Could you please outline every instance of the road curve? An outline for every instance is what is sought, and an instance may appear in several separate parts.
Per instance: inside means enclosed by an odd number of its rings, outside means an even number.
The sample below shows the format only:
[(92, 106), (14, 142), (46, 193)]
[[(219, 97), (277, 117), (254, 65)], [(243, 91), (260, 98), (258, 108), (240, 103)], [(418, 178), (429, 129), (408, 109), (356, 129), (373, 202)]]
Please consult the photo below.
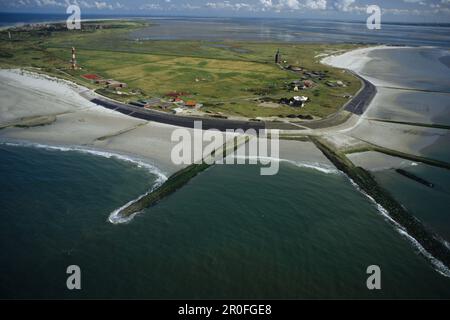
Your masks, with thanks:
[(357, 115), (362, 115), (370, 104), (374, 97), (377, 92), (376, 87), (372, 83), (353, 72), (353, 76), (354, 75), (362, 81), (363, 85), (362, 89), (345, 105), (344, 109)]
[[(241, 129), (245, 131), (249, 129), (253, 129), (257, 130), (264, 129), (299, 130), (298, 126), (293, 124), (282, 122), (244, 121), (215, 118), (198, 117), (190, 116), (183, 116), (152, 110), (150, 110), (122, 103), (109, 99), (89, 90), (79, 93), (94, 104), (116, 111), (126, 115), (145, 120), (163, 123), (177, 126), (194, 128), (194, 121), (202, 121), (202, 129), (216, 129), (221, 131)], [(362, 115), (369, 105), (376, 93), (376, 87), (371, 83), (365, 79), (355, 74), (363, 83), (363, 87), (342, 109), (358, 115)], [(302, 125), (309, 126), (310, 124), (313, 129), (315, 121), (303, 122)], [(322, 121), (329, 119), (328, 117), (317, 121), (318, 125)]]

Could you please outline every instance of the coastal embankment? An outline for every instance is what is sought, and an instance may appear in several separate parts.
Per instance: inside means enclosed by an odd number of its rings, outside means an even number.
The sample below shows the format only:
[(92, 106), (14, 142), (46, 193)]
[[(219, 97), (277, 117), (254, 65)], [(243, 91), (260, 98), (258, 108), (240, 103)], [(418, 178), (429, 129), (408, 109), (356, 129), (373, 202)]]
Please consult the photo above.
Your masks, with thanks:
[(247, 143), (250, 138), (256, 138), (245, 135), (242, 135), (230, 138), (231, 142), (227, 141), (225, 143), (222, 147), (214, 150), (207, 156), (197, 163), (192, 164), (170, 176), (162, 185), (132, 201), (111, 213), (109, 220), (112, 224), (121, 223), (129, 221), (133, 216), (144, 209), (152, 206), (163, 199), (167, 197), (181, 188), (196, 176), (213, 165), (215, 161), (220, 160), (228, 156), (239, 148)]
[[(171, 152), (178, 142), (172, 139), (173, 132), (181, 127), (140, 119), (98, 106), (81, 96), (87, 89), (70, 82), (30, 72), (18, 70), (0, 70), (0, 127), (0, 142), (24, 143), (28, 145), (52, 146), (59, 149), (104, 154), (122, 159), (132, 158), (142, 163), (148, 163), (159, 170), (165, 176), (169, 177), (186, 168), (188, 165), (174, 163), (171, 158)], [(333, 170), (333, 166), (310, 141), (280, 141), (280, 159), (312, 170), (327, 171)], [(234, 133), (216, 132), (222, 136), (224, 141), (234, 137)], [(192, 137), (196, 129), (184, 128)], [(149, 193), (160, 186), (156, 185), (149, 188)], [(209, 143), (204, 140), (204, 146)], [(30, 125), (33, 118), (34, 125)]]
[[(183, 168), (185, 166), (174, 165), (171, 160), (171, 150), (177, 143), (171, 140), (171, 135), (174, 130), (181, 127), (149, 120), (141, 119), (99, 106), (85, 98), (89, 90), (70, 82), (22, 70), (0, 70), (1, 111), (0, 116), (0, 140), (19, 140), (45, 144), (82, 146), (95, 149), (124, 154), (146, 159), (170, 175)], [(299, 162), (329, 166), (329, 162), (317, 152), (311, 142), (283, 142), (280, 146), (280, 157)], [(38, 120), (41, 126), (30, 127), (26, 129), (17, 127), (31, 119)], [(192, 135), (194, 131), (190, 126), (192, 118), (186, 128)], [(221, 122), (222, 126), (214, 129), (222, 129), (225, 122)], [(224, 137), (230, 137), (227, 133), (223, 133)], [(210, 122), (212, 126), (217, 122)], [(210, 128), (203, 125), (203, 129)]]
[[(428, 218), (434, 206), (440, 207), (439, 202), (427, 207), (428, 214), (416, 206), (408, 202), (391, 186), (394, 181), (401, 190), (418, 190), (414, 197), (428, 203), (430, 198), (441, 201), (448, 201), (447, 197), (443, 196), (434, 188), (433, 177), (421, 176), (412, 172), (416, 167), (431, 168), (435, 171), (442, 171), (443, 177), (450, 168), (450, 155), (447, 151), (449, 142), (448, 117), (444, 115), (443, 106), (450, 104), (450, 98), (447, 93), (450, 89), (450, 81), (447, 71), (440, 58), (448, 53), (436, 48), (423, 48), (378, 46), (380, 47), (359, 49), (336, 56), (325, 57), (321, 62), (337, 67), (349, 70), (368, 80), (376, 86), (377, 93), (368, 107), (354, 124), (333, 131), (331, 127), (322, 131), (322, 136), (316, 131), (310, 138), (316, 145), (338, 169), (345, 173), (359, 188), (379, 205), (396, 228), (416, 245), (421, 253), (430, 260), (438, 271), (449, 277), (449, 247), (441, 234), (436, 234), (437, 222)], [(389, 183), (379, 178), (392, 171), (394, 175)], [(441, 179), (438, 189), (445, 190), (448, 183), (443, 184)], [(434, 70), (435, 76), (430, 77), (429, 70)], [(416, 66), (412, 70), (409, 66), (412, 62)], [(428, 192), (418, 191), (427, 188)]]
[[(134, 111), (120, 112), (114, 108), (105, 109), (80, 96), (86, 94), (86, 89), (54, 79), (44, 78), (35, 74), (2, 70), (0, 74), (4, 101), (2, 107), (6, 116), (0, 120), (4, 124), (4, 129), (0, 131), (0, 140), (20, 140), (59, 145), (80, 145), (84, 147), (142, 157), (163, 171), (170, 178), (165, 182), (151, 187), (149, 192), (113, 212), (110, 217), (111, 222), (122, 222), (131, 218), (142, 209), (155, 204), (164, 197), (176, 191), (198, 174), (209, 167), (205, 164), (190, 166), (174, 164), (171, 159), (171, 151), (175, 145), (171, 135), (176, 126), (130, 117)], [(280, 141), (280, 159), (300, 163), (309, 168), (331, 168), (336, 167), (343, 172), (366, 194), (379, 206), (388, 211), (387, 216), (395, 223), (397, 228), (422, 248), (423, 253), (433, 262), (438, 270), (443, 270), (450, 265), (448, 249), (438, 236), (406, 210), (402, 204), (391, 195), (389, 191), (382, 187), (370, 172), (354, 165), (348, 157), (339, 155), (356, 150), (384, 152), (393, 156), (429, 164), (446, 163), (443, 159), (436, 159), (428, 155), (402, 149), (402, 135), (389, 140), (382, 136), (385, 143), (378, 143), (360, 134), (372, 123), (365, 117), (373, 108), (371, 100), (379, 88), (372, 87), (368, 81), (361, 93), (347, 106), (352, 114), (345, 122), (329, 127), (313, 129), (285, 130), (284, 140)], [(28, 117), (55, 117), (54, 121), (38, 126), (20, 127), (13, 125)], [(361, 72), (366, 64), (373, 60), (364, 58), (357, 63), (348, 62), (361, 77), (366, 78)], [(368, 55), (379, 48), (360, 49), (359, 53), (346, 53), (357, 60), (363, 55)], [(395, 122), (390, 125), (401, 126)], [(428, 128), (434, 130), (444, 130), (437, 128)], [(443, 264), (444, 268), (439, 267), (439, 263)], [(192, 134), (194, 129), (188, 128)], [(412, 183), (418, 183), (410, 178)], [(227, 133), (222, 133), (228, 138)]]
[(344, 173), (366, 194), (370, 197), (387, 212), (389, 218), (393, 221), (395, 226), (417, 241), (424, 250), (422, 253), (433, 263), (437, 270), (447, 277), (450, 277), (450, 250), (443, 239), (426, 227), (400, 204), (389, 192), (382, 188), (370, 172), (356, 166), (342, 153), (329, 146), (326, 141), (316, 137), (310, 137), (314, 143), (335, 166)]

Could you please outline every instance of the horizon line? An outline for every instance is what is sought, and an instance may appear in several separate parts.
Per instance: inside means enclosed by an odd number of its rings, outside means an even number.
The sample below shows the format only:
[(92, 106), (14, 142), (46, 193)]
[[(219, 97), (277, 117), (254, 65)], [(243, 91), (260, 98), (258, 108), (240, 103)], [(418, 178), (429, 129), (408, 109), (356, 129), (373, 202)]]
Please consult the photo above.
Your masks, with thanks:
[[(274, 20), (279, 19), (288, 20), (311, 21), (329, 21), (349, 23), (366, 23), (366, 20), (330, 18), (306, 18), (301, 17), (297, 18), (293, 17), (257, 16), (234, 16), (200, 15), (182, 15), (160, 14), (156, 15), (148, 14), (137, 14), (133, 13), (129, 14), (105, 13), (85, 13), (86, 16), (104, 16), (122, 18), (194, 18), (224, 19), (272, 19)], [(450, 22), (431, 22), (409, 21), (403, 21), (387, 20), (382, 23), (387, 24), (420, 25), (433, 25), (450, 26)], [(67, 16), (67, 13), (51, 12), (28, 12), (0, 11), (0, 14), (19, 14), (42, 15), (52, 15)]]

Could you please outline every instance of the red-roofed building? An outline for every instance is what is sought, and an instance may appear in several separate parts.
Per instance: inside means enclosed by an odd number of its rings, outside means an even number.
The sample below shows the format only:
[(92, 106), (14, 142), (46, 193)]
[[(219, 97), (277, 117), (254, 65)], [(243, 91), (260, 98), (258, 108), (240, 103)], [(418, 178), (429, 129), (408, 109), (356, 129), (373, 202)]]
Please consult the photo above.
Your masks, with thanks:
[(190, 100), (186, 102), (185, 105), (185, 106), (190, 107), (195, 107), (196, 105), (196, 101)]
[(90, 80), (97, 80), (101, 79), (101, 77), (95, 74), (86, 74), (81, 76), (84, 78)]

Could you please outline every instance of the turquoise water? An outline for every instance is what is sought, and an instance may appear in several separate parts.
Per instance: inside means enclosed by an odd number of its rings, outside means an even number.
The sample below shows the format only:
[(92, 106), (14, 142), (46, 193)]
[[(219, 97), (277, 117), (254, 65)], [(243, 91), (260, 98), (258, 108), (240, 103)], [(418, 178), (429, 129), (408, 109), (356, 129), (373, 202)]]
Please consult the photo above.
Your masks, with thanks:
[[(0, 298), (316, 298), (393, 298), (450, 297), (450, 279), (440, 275), (424, 257), (382, 217), (373, 204), (353, 187), (342, 174), (329, 174), (282, 163), (280, 173), (271, 177), (260, 176), (258, 166), (216, 166), (196, 177), (185, 187), (124, 225), (113, 225), (106, 221), (110, 212), (146, 191), (159, 177), (146, 169), (114, 158), (109, 159), (88, 154), (23, 147), (0, 145), (0, 175), (2, 179), (0, 190), (0, 266)], [(65, 288), (67, 265), (78, 264), (82, 271), (82, 290), (73, 292)], [(366, 267), (372, 264), (380, 265), (382, 272), (382, 290), (374, 292), (366, 289)]]

